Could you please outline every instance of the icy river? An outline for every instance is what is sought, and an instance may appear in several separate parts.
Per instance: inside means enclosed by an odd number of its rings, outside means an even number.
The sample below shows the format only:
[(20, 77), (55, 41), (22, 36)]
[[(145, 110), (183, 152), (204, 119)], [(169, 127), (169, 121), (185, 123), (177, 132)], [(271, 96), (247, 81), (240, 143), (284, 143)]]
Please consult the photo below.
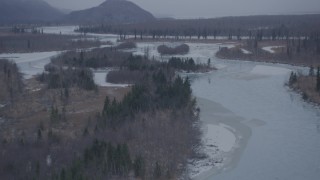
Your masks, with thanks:
[[(236, 180), (305, 180), (320, 180), (320, 111), (318, 107), (303, 101), (300, 95), (292, 91), (285, 85), (291, 71), (308, 71), (304, 68), (286, 65), (259, 63), (242, 61), (222, 60), (214, 57), (220, 46), (231, 46), (224, 44), (198, 44), (188, 43), (190, 47), (190, 53), (184, 56), (193, 58), (198, 62), (206, 63), (209, 57), (212, 63), (218, 70), (203, 74), (188, 74), (192, 81), (192, 88), (201, 109), (201, 119), (203, 127), (204, 152), (208, 154), (208, 159), (200, 161), (193, 161), (190, 166), (190, 172), (193, 179)], [(27, 78), (43, 71), (43, 66), (49, 62), (50, 58), (60, 52), (47, 53), (15, 54), (0, 54), (0, 57), (5, 57), (14, 60)], [(147, 46), (152, 58), (164, 60), (167, 57), (161, 57), (156, 51), (156, 47), (164, 42), (154, 43), (138, 43), (138, 49), (129, 50), (137, 54), (144, 53)], [(74, 33), (72, 27), (61, 27), (57, 28), (44, 28), (46, 33)], [(97, 35), (98, 38), (114, 42), (117, 37), (112, 35)], [(96, 82), (104, 84), (100, 79), (106, 77), (100, 70), (96, 75)]]

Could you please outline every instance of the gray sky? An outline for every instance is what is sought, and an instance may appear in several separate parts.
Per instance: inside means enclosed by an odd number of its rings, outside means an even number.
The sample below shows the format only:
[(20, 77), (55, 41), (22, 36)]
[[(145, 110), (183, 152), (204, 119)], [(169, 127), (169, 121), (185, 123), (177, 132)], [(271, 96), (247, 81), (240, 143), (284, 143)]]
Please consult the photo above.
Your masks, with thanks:
[[(201, 18), (225, 16), (250, 15), (265, 14), (289, 14), (312, 13), (320, 13), (320, 0), (129, 0), (134, 2), (143, 8), (149, 11), (156, 16), (169, 16), (177, 18)], [(74, 10), (83, 9), (90, 7), (97, 6), (105, 0), (45, 0), (55, 7)]]

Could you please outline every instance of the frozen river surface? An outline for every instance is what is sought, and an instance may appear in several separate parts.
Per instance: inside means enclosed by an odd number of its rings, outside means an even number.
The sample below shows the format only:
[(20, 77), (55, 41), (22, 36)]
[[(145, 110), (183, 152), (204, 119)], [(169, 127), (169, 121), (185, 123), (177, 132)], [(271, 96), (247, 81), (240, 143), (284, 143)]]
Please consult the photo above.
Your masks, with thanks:
[[(228, 180), (234, 179), (239, 180), (270, 180), (274, 179), (285, 180), (302, 180), (300, 179), (316, 180), (320, 180), (320, 112), (318, 108), (303, 101), (299, 95), (291, 91), (284, 85), (289, 77), (290, 70), (303, 69), (290, 66), (265, 64), (261, 63), (216, 60), (213, 61), (223, 68), (215, 72), (209, 74), (198, 76), (194, 76), (192, 85), (194, 94), (198, 97), (207, 101), (203, 103), (200, 100), (200, 106), (203, 106), (202, 119), (206, 119), (206, 123), (217, 123), (224, 119), (226, 124), (227, 122), (240, 123), (248, 128), (246, 131), (251, 131), (250, 136), (244, 144), (238, 144), (239, 147), (244, 147), (241, 153), (230, 155), (237, 160), (228, 165), (221, 172), (197, 178), (201, 179)], [(230, 118), (223, 116), (219, 119), (219, 107), (229, 112)], [(235, 129), (240, 126), (234, 125)]]

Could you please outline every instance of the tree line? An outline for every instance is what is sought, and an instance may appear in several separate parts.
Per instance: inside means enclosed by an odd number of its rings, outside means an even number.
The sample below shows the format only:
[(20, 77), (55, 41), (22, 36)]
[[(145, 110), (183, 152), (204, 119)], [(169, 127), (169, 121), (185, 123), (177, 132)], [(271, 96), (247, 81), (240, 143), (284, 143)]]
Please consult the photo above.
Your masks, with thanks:
[(4, 104), (8, 103), (12, 103), (18, 96), (22, 94), (24, 85), (23, 84), (22, 80), (22, 76), (17, 66), (14, 62), (8, 60), (2, 59), (0, 59), (0, 103), (4, 103)]
[(54, 65), (49, 64), (44, 68), (48, 71), (37, 76), (37, 78), (40, 82), (45, 83), (46, 83), (48, 88), (51, 89), (56, 89), (61, 88), (66, 89), (65, 91), (65, 96), (68, 96), (68, 93), (66, 91), (68, 91), (68, 88), (74, 87), (76, 86), (83, 89), (88, 90), (97, 90), (97, 87), (94, 81), (93, 76), (94, 76), (91, 70), (87, 68), (73, 68), (69, 66), (68, 68), (58, 67)]
[(159, 38), (167, 38), (170, 36), (176, 39), (188, 39), (186, 38), (206, 39), (211, 36), (215, 39), (220, 36), (229, 39), (237, 39), (239, 40), (245, 37), (250, 38), (257, 36), (274, 40), (289, 37), (307, 36), (320, 30), (319, 15), (285, 15), (263, 16), (223, 17), (225, 18), (183, 20), (161, 20), (143, 23), (114, 25), (107, 24), (84, 26), (79, 27), (78, 31), (80, 32), (111, 33), (120, 35), (120, 39), (127, 39), (130, 34), (135, 39), (142, 39), (150, 37), (154, 39)]

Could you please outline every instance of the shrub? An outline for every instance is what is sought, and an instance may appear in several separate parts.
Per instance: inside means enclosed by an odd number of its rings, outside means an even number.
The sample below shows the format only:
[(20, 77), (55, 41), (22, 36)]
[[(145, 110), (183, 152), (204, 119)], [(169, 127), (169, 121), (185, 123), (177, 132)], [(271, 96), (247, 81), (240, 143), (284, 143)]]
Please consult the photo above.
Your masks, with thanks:
[(189, 51), (189, 46), (187, 44), (183, 44), (172, 48), (165, 45), (161, 45), (157, 47), (158, 52), (162, 55), (168, 55), (183, 54), (187, 54)]

